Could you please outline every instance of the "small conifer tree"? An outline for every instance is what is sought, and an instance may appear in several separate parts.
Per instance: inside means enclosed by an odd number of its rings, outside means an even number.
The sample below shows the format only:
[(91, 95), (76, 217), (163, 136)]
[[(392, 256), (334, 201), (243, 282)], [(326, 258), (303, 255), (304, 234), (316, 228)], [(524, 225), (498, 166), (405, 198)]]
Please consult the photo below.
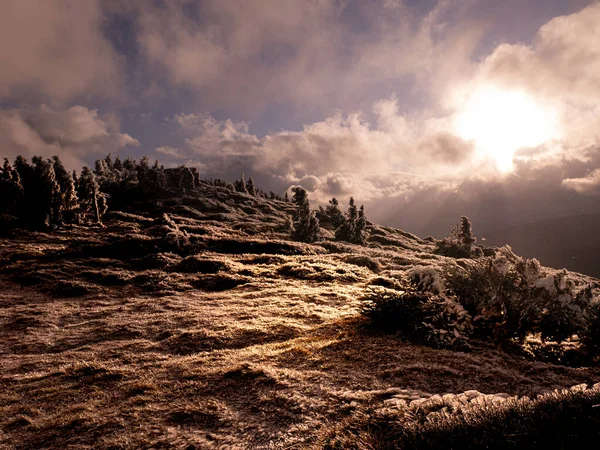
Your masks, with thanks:
[(358, 214), (356, 225), (354, 238), (354, 242), (362, 245), (366, 242), (367, 236), (367, 220), (366, 216), (364, 212), (364, 205), (361, 205)]
[(453, 225), (450, 229), (450, 235), (442, 240), (436, 242), (436, 253), (457, 258), (470, 258), (477, 255), (473, 246), (476, 240), (472, 230), (472, 225), (468, 217), (462, 215), (460, 224)]
[(187, 190), (193, 190), (195, 187), (195, 178), (193, 173), (189, 168), (185, 166), (181, 166), (179, 170), (180, 170), (181, 174), (180, 179), (180, 187), (184, 192)]
[(351, 242), (354, 242), (354, 238), (356, 233), (356, 228), (358, 216), (358, 211), (354, 200), (351, 196), (349, 202), (349, 207), (347, 211), (343, 222), (338, 228), (335, 233), (336, 240)]
[(248, 191), (245, 179), (243, 172), (240, 180), (235, 181), (234, 185), (237, 192), (248, 193)]
[(79, 187), (78, 192), (81, 204), (81, 210), (84, 216), (90, 213), (96, 223), (101, 223), (102, 215), (106, 212), (107, 206), (104, 195), (100, 192), (100, 188), (97, 182), (94, 174), (89, 167), (85, 166), (82, 171), (79, 181)]
[(459, 238), (463, 246), (470, 251), (472, 250), (472, 246), (475, 244), (476, 240), (472, 230), (472, 225), (469, 218), (465, 216), (461, 217), (460, 231)]
[(336, 198), (332, 198), (329, 202), (329, 205), (325, 209), (325, 215), (330, 219), (331, 223), (334, 228), (338, 228), (344, 221), (344, 215), (339, 208), (339, 202)]
[(66, 223), (78, 222), (79, 206), (79, 202), (73, 177), (64, 167), (58, 156), (56, 155), (52, 157), (52, 162), (57, 182), (58, 182), (59, 188), (60, 218)]
[(291, 189), (294, 194), (292, 200), (297, 206), (294, 223), (293, 237), (297, 240), (309, 243), (315, 242), (318, 238), (319, 228), (319, 222), (314, 213), (311, 209), (306, 190), (299, 186)]
[(255, 196), (257, 195), (257, 191), (253, 180), (251, 176), (248, 180), (247, 184), (246, 182), (246, 187), (249, 194)]

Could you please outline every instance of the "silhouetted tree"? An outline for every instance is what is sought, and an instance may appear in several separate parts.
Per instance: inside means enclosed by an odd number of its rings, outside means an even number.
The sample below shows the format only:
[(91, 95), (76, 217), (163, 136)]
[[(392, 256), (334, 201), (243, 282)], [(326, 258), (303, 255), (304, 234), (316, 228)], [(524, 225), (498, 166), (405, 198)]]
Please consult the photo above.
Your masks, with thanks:
[(196, 182), (194, 174), (191, 169), (185, 166), (181, 166), (180, 169), (181, 174), (180, 181), (180, 186), (183, 191), (191, 190), (195, 189)]
[(325, 209), (325, 214), (331, 223), (334, 228), (338, 228), (344, 221), (344, 215), (339, 208), (339, 203), (336, 198), (332, 198), (329, 202), (329, 205)]
[(146, 196), (153, 197), (159, 197), (166, 190), (168, 185), (166, 173), (157, 163), (152, 168), (142, 173), (144, 174), (141, 182), (140, 180), (140, 187)]
[(351, 197), (349, 201), (349, 207), (340, 226), (336, 229), (335, 236), (336, 240), (340, 240), (362, 245), (366, 242), (367, 234), (367, 220), (364, 211), (364, 205), (361, 205), (360, 210), (357, 209), (354, 199)]
[(30, 219), (31, 219), (30, 226), (47, 228), (53, 225), (61, 225), (60, 208), (60, 188), (58, 184), (52, 162), (43, 160), (39, 155), (32, 158), (32, 182), (29, 188), (25, 187), (25, 194), (29, 201), (31, 209)]
[(350, 197), (349, 203), (349, 207), (345, 215), (344, 221), (338, 228), (335, 233), (336, 240), (351, 242), (354, 242), (355, 238), (357, 221), (358, 217), (358, 211), (355, 204), (353, 197)]
[(60, 219), (66, 223), (71, 223), (78, 222), (79, 218), (79, 202), (73, 177), (64, 167), (58, 156), (52, 156), (52, 162), (57, 182), (59, 186), (59, 201), (60, 209), (59, 213)]
[(475, 243), (476, 239), (472, 231), (472, 225), (469, 218), (465, 216), (461, 216), (461, 220), (459, 238), (462, 244), (470, 251)]
[(74, 183), (74, 185), (77, 192), (78, 187), (79, 177), (78, 179), (77, 171), (75, 170), (72, 171), (72, 176)]
[(135, 161), (128, 157), (122, 163), (124, 169), (130, 170), (134, 170), (136, 168)]
[[(256, 187), (252, 178), (251, 176), (246, 183), (246, 188), (249, 194), (254, 196), (258, 194), (257, 193)], [(263, 191), (258, 190), (261, 192)]]
[(319, 228), (319, 222), (314, 213), (311, 209), (306, 190), (299, 186), (291, 189), (294, 194), (292, 200), (297, 206), (297, 210), (295, 215), (293, 236), (297, 240), (309, 243), (315, 242), (318, 238)]
[(112, 171), (114, 168), (114, 164), (113, 162), (111, 153), (108, 153), (106, 157), (104, 159), (107, 170)]
[(123, 170), (123, 165), (119, 156), (116, 156), (113, 166), (114, 170), (121, 171)]
[(248, 193), (247, 185), (246, 184), (244, 175), (242, 172), (241, 179), (236, 181), (235, 181), (234, 185), (237, 192)]
[(149, 170), (149, 159), (147, 156), (143, 156), (140, 160), (138, 167), (138, 171), (140, 172), (144, 172), (148, 170)]
[[(4, 164), (0, 173), (0, 214), (8, 215), (1, 221), (0, 228), (6, 228), (10, 228), (9, 223), (15, 223), (19, 214), (19, 209), (24, 201), (24, 193), (19, 174), (10, 164), (8, 158), (4, 158)], [(6, 229), (1, 230), (6, 231)]]
[(364, 205), (361, 205), (358, 214), (358, 218), (356, 224), (354, 239), (354, 242), (359, 244), (364, 245), (368, 236), (367, 235), (367, 220), (366, 216), (364, 212)]

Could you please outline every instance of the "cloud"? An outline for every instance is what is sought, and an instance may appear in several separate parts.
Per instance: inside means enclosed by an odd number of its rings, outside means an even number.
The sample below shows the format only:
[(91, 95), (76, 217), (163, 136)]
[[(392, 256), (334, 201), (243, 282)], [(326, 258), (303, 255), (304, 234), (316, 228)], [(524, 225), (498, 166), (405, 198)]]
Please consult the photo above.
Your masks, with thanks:
[(185, 159), (186, 157), (184, 152), (180, 149), (168, 146), (163, 146), (155, 149), (156, 152), (162, 155), (164, 155), (170, 158), (171, 159), (178, 160)]
[(568, 178), (563, 180), (562, 184), (565, 188), (574, 190), (578, 193), (582, 194), (591, 195), (600, 195), (600, 169), (597, 169), (592, 172), (584, 177), (578, 178)]
[(3, 2), (0, 17), (0, 59), (2, 63), (0, 74), (0, 98), (35, 99), (50, 102), (63, 103), (74, 98), (108, 97), (117, 98), (122, 89), (121, 60), (103, 33), (103, 13), (97, 0), (78, 1), (74, 0), (20, 0)]
[(80, 106), (74, 106), (65, 110), (54, 110), (45, 105), (35, 109), (20, 109), (0, 110), (0, 145), (3, 149), (3, 154), (11, 159), (19, 155), (30, 157), (36, 155), (47, 157), (54, 155), (59, 155), (70, 169), (80, 168), (92, 155), (104, 155), (110, 152), (117, 152), (127, 146), (139, 146), (139, 141), (129, 135), (119, 131), (119, 122), (113, 117), (100, 117), (97, 111)]
[(482, 24), (470, 23), (468, 27), (450, 23), (449, 16), (455, 19), (468, 12), (466, 5), (441, 0), (428, 15), (398, 2), (349, 2), (345, 0), (282, 0), (232, 1), (207, 0), (200, 2), (135, 2), (136, 7), (125, 8), (123, 13), (135, 19), (136, 43), (155, 80), (200, 99), (208, 109), (233, 110), (244, 117), (258, 118), (278, 108), (288, 108), (303, 115), (330, 113), (332, 104), (339, 108), (350, 108), (362, 101), (373, 102), (372, 90), (381, 92), (382, 87), (397, 86), (400, 79), (409, 90), (416, 84), (422, 96), (431, 95), (442, 80), (446, 83), (466, 66), (483, 30)]
[[(558, 149), (554, 156), (574, 158), (581, 158), (589, 147), (600, 144), (600, 44), (600, 3), (595, 3), (578, 12), (568, 15), (554, 18), (541, 27), (534, 38), (531, 45), (521, 44), (501, 44), (488, 56), (482, 62), (468, 85), (471, 90), (482, 85), (491, 85), (512, 90), (521, 90), (533, 96), (547, 108), (555, 110), (559, 114)], [(548, 154), (542, 156), (547, 159)]]
[(408, 183), (419, 177), (423, 183), (470, 171), (472, 163), (469, 156), (473, 151), (473, 145), (450, 133), (451, 120), (399, 114), (396, 98), (378, 101), (373, 107), (376, 124), (370, 125), (359, 111), (344, 115), (339, 112), (319, 122), (304, 125), (301, 131), (284, 130), (260, 137), (252, 133), (247, 122), (227, 120), (218, 121), (208, 114), (178, 114), (167, 121), (177, 125), (186, 145), (176, 153), (162, 149), (156, 152), (170, 154), (179, 160), (200, 160), (211, 169), (209, 176), (238, 176), (242, 172), (268, 184), (271, 189), (282, 191), (291, 185), (300, 184), (311, 192), (314, 200), (324, 202), (333, 195), (354, 195), (365, 200), (404, 192)]
[[(595, 190), (596, 174), (585, 177), (586, 168), (600, 167), (600, 108), (583, 94), (589, 89), (591, 98), (597, 95), (591, 86), (599, 81), (600, 71), (596, 71), (598, 40), (594, 40), (600, 20), (593, 20), (600, 13), (600, 5), (593, 5), (575, 14), (551, 20), (540, 28), (532, 44), (500, 44), (476, 65), (464, 58), (472, 52), (470, 36), (460, 51), (445, 63), (432, 61), (443, 58), (443, 36), (458, 44), (459, 36), (443, 17), (451, 13), (446, 2), (442, 2), (419, 24), (417, 32), (399, 27), (384, 38), (376, 33), (389, 29), (385, 21), (377, 23), (375, 38), (359, 48), (365, 58), (357, 65), (368, 68), (374, 80), (410, 73), (422, 73), (425, 80), (437, 81), (437, 72), (449, 78), (449, 82), (436, 82), (433, 90), (444, 94), (438, 106), (403, 112), (400, 99), (392, 97), (375, 101), (370, 107), (330, 113), (323, 120), (306, 123), (300, 130), (282, 130), (261, 136), (252, 132), (249, 121), (217, 120), (209, 114), (178, 114), (172, 120), (185, 138), (181, 157), (202, 161), (211, 176), (238, 177), (240, 172), (253, 176), (259, 185), (278, 191), (299, 183), (311, 191), (311, 200), (322, 204), (333, 196), (342, 198), (352, 196), (372, 207), (377, 219), (422, 233), (444, 233), (449, 225), (464, 213), (472, 215), (484, 229), (508, 225), (517, 220), (537, 220), (557, 214), (575, 214), (579, 211), (591, 211), (594, 207), (577, 195)], [(542, 106), (555, 109), (562, 125), (551, 141), (515, 152), (514, 172), (502, 175), (495, 170), (492, 161), (478, 153), (475, 142), (459, 138), (455, 128), (456, 118), (461, 112), (460, 94), (491, 85), (500, 88), (523, 90)], [(420, 63), (404, 53), (394, 62), (391, 54), (392, 41), (397, 47), (403, 35), (409, 48), (419, 48), (426, 57)], [(568, 88), (581, 72), (582, 82), (572, 91)], [(403, 5), (390, 5), (391, 10), (407, 11)], [(343, 87), (347, 79), (334, 78)], [(563, 201), (565, 206), (555, 206), (556, 199)]]

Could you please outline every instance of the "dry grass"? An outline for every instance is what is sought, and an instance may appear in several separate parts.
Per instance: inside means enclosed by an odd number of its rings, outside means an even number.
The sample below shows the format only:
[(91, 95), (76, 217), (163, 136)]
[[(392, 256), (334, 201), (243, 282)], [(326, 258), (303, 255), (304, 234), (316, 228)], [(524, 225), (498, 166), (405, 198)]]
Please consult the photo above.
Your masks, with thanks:
[[(467, 354), (409, 344), (393, 336), (367, 331), (358, 315), (358, 300), (368, 282), (382, 284), (415, 263), (435, 264), (441, 257), (431, 255), (432, 243), (384, 227), (368, 247), (360, 248), (344, 244), (308, 245), (290, 242), (284, 233), (277, 231), (290, 205), (226, 192), (204, 185), (198, 198), (188, 197), (112, 215), (105, 228), (69, 228), (52, 234), (30, 233), (0, 242), (1, 290), (0, 301), (0, 448), (31, 449), (85, 448), (104, 449), (171, 448), (301, 448), (313, 442), (330, 424), (383, 405), (399, 388), (437, 394), (470, 390), (532, 396), (558, 388), (598, 381), (599, 368), (572, 368), (531, 361), (479, 343)], [(164, 250), (152, 224), (163, 210), (190, 235), (191, 248)], [(228, 215), (227, 221), (215, 220), (215, 214)]]

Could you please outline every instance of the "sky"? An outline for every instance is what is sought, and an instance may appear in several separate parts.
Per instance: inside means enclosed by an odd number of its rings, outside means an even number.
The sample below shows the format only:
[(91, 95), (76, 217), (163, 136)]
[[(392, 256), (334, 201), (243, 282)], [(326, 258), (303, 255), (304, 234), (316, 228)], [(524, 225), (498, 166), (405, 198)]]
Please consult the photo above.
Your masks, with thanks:
[(314, 207), (336, 196), (343, 205), (352, 195), (372, 220), (423, 235), (443, 236), (465, 213), (472, 219), (476, 233), (549, 218), (600, 212), (600, 2), (577, 0), (201, 0), (8, 0), (0, 2), (0, 147), (5, 157), (57, 154), (74, 169), (110, 153), (137, 158), (145, 154), (167, 166), (196, 165), (203, 176), (233, 179), (252, 176), (259, 187), (281, 193), (295, 185), (305, 186)]

